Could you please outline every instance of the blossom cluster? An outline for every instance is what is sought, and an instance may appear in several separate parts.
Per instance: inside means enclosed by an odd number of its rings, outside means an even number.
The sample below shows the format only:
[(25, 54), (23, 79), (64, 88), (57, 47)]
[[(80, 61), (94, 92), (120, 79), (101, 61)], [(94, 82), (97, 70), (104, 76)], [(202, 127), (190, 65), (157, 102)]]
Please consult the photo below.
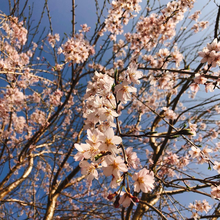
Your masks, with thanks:
[[(213, 43), (208, 43), (206, 47), (204, 47), (202, 51), (198, 52), (198, 55), (202, 58), (200, 62), (203, 63), (205, 63), (209, 64), (203, 69), (209, 69), (207, 68), (215, 67), (220, 65), (220, 52), (219, 54), (220, 48), (220, 42), (218, 42), (218, 39), (215, 39), (211, 42)], [(205, 85), (205, 91), (208, 92), (208, 91), (213, 92), (215, 87), (215, 84), (212, 82), (206, 82), (208, 81), (206, 77), (199, 73), (195, 74), (194, 82), (190, 85), (191, 90), (196, 93), (199, 91), (200, 86), (199, 86), (200, 84)]]
[(207, 28), (208, 24), (208, 21), (202, 21), (195, 23), (192, 27), (191, 29), (194, 30), (195, 33), (199, 32), (200, 28), (202, 30)]
[(16, 40), (18, 43), (16, 46), (19, 46), (19, 47), (25, 44), (27, 40), (27, 28), (26, 30), (23, 26), (23, 21), (19, 22), (17, 17), (8, 17), (9, 21), (9, 24), (8, 22), (4, 22), (2, 26), (4, 30), (10, 37), (10, 42), (12, 45), (16, 44)]
[(214, 87), (215, 87), (214, 83), (210, 82), (207, 82), (207, 78), (200, 74), (200, 73), (196, 73), (198, 74), (195, 74), (194, 82), (190, 85), (190, 89), (195, 93), (197, 93), (198, 92), (200, 88), (200, 84), (205, 85), (205, 91), (208, 92), (208, 91), (212, 92), (214, 91)]
[(139, 12), (141, 9), (140, 5), (138, 4), (143, 1), (141, 0), (128, 0), (126, 1), (122, 0), (118, 0), (116, 1), (112, 1), (111, 6), (112, 6), (108, 12), (108, 16), (106, 20), (105, 21), (105, 26), (101, 31), (99, 34), (101, 35), (106, 31), (110, 31), (113, 35), (114, 37), (110, 39), (114, 39), (115, 41), (115, 35), (122, 34), (123, 32), (123, 24), (128, 24), (129, 20), (130, 19), (134, 17), (133, 12)]
[(65, 57), (65, 62), (81, 63), (85, 61), (89, 56), (90, 55), (95, 53), (93, 46), (90, 45), (88, 41), (84, 39), (84, 37), (83, 33), (79, 33), (81, 34), (76, 34), (74, 38), (72, 38), (68, 39), (66, 43), (62, 44), (62, 45), (58, 50), (59, 53), (63, 53)]
[[(117, 110), (119, 107), (119, 102), (126, 103), (131, 100), (131, 93), (136, 92), (136, 88), (129, 84), (140, 84), (139, 80), (142, 76), (141, 72), (137, 70), (137, 66), (132, 63), (122, 75), (124, 81), (120, 82), (115, 79), (107, 74), (95, 72), (92, 82), (89, 82), (84, 98), (85, 100), (85, 111), (83, 115), (85, 119), (85, 129), (87, 129), (87, 138), (86, 143), (75, 144), (75, 148), (79, 151), (74, 157), (75, 161), (80, 161), (81, 173), (87, 175), (87, 181), (88, 185), (91, 185), (94, 178), (98, 179), (98, 169), (102, 169), (103, 173), (106, 177), (112, 176), (110, 187), (115, 188), (121, 185), (120, 189), (116, 192), (115, 196), (108, 198), (115, 199), (114, 205), (121, 204), (126, 208), (131, 202), (135, 202), (135, 200), (130, 193), (130, 189), (126, 188), (124, 193), (122, 189), (124, 185), (123, 181), (126, 175), (128, 175), (129, 169), (136, 169), (141, 166), (136, 153), (132, 151), (132, 147), (128, 147), (125, 151), (120, 135), (115, 135), (114, 128), (119, 125), (115, 123), (115, 119), (119, 117)], [(149, 172), (146, 168), (144, 168), (133, 175), (132, 178), (134, 182), (134, 191), (139, 192), (140, 190), (143, 192), (147, 192), (154, 188), (154, 177), (153, 172)], [(117, 72), (115, 72), (115, 78), (117, 77)]]
[(203, 48), (203, 51), (198, 52), (199, 56), (203, 57), (202, 58), (201, 63), (206, 63), (206, 62), (213, 67), (219, 66), (220, 64), (220, 53), (218, 53), (220, 50), (220, 41), (219, 43), (217, 39), (214, 39), (212, 43), (210, 45), (209, 43), (206, 45), (208, 46)]
[(195, 210), (199, 212), (201, 212), (205, 211), (207, 213), (211, 208), (211, 207), (207, 201), (206, 200), (200, 201), (195, 200), (195, 204), (190, 203), (189, 208)]
[(131, 43), (131, 49), (135, 49), (137, 51), (143, 48), (147, 50), (147, 51), (151, 51), (158, 43), (158, 42), (163, 43), (165, 40), (173, 38), (175, 35), (175, 29), (178, 22), (182, 20), (187, 9), (192, 7), (195, 1), (189, 1), (185, 2), (181, 0), (178, 1), (173, 1), (168, 3), (166, 8), (161, 11), (163, 15), (159, 15), (155, 13), (150, 14), (150, 16), (146, 17), (142, 17), (141, 21), (138, 22), (136, 28), (137, 28), (137, 32), (133, 34), (129, 33), (125, 34), (126, 40)]
[(187, 154), (185, 157), (180, 157), (176, 154), (171, 152), (167, 152), (165, 156), (160, 160), (160, 163), (161, 167), (159, 172), (159, 176), (166, 176), (171, 177), (178, 176), (176, 172), (175, 173), (176, 168), (181, 169), (185, 167), (189, 164), (189, 158)]
[(0, 71), (7, 71), (7, 79), (10, 81), (16, 81), (17, 75), (17, 71), (21, 75), (21, 79), (18, 83), (13, 85), (14, 89), (17, 86), (21, 88), (25, 88), (29, 85), (35, 83), (38, 79), (35, 77), (30, 77), (31, 70), (27, 66), (31, 57), (33, 56), (33, 52), (36, 50), (37, 44), (33, 42), (33, 48), (26, 51), (21, 50), (27, 41), (27, 33), (28, 33), (27, 29), (22, 26), (24, 25), (23, 21), (19, 22), (17, 17), (4, 16), (6, 17), (3, 19), (1, 28), (3, 29), (2, 35), (0, 60)]
[(176, 113), (174, 113), (174, 111), (170, 109), (169, 109), (166, 107), (161, 108), (164, 110), (164, 114), (166, 118), (171, 120), (175, 120), (177, 117)]

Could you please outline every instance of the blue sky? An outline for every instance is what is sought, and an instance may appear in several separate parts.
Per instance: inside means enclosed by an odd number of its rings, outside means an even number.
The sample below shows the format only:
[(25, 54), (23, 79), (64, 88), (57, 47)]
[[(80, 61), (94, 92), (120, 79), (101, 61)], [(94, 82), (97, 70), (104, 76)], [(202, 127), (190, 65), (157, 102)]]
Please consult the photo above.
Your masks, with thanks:
[[(59, 33), (62, 35), (63, 33), (67, 33), (67, 34), (71, 33), (72, 26), (71, 24), (72, 16), (71, 11), (72, 9), (71, 0), (49, 0), (48, 3), (49, 9), (51, 14), (53, 29), (54, 29), (54, 33)], [(94, 14), (95, 6), (94, 1), (88, 0), (78, 1), (76, 0), (76, 23), (77, 21), (76, 27), (80, 28), (79, 27), (79, 25), (82, 24), (86, 23), (90, 26), (92, 26), (95, 22), (95, 18)], [(39, 0), (35, 1), (33, 0), (29, 0), (28, 6), (32, 6), (33, 4), (33, 12), (32, 17), (35, 23), (35, 25), (41, 15), (42, 9), (44, 5), (44, 0)], [(0, 8), (1, 11), (7, 14), (8, 14), (9, 11), (8, 0), (2, 0)], [(46, 14), (45, 12), (43, 21), (43, 25), (48, 27), (48, 19), (46, 18)], [(25, 1), (26, 0), (21, 0), (21, 6)], [(80, 2), (79, 4), (77, 3)]]

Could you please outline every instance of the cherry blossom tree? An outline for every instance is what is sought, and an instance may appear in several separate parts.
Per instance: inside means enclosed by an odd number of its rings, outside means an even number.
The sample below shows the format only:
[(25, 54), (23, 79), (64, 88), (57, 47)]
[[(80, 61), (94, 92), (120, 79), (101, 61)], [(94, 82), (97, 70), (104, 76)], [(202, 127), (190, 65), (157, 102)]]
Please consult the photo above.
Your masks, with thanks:
[[(49, 3), (45, 0), (38, 23), (33, 23), (31, 7), (27, 7), (29, 0), (22, 2), (8, 0), (9, 13), (0, 12), (0, 80), (1, 84), (0, 101), (0, 219), (120, 219), (124, 220), (157, 219), (217, 219), (220, 215), (220, 185), (219, 181), (220, 165), (219, 117), (220, 109), (219, 86), (220, 44), (219, 29), (220, 7), (216, 1), (212, 0), (200, 6), (193, 0), (160, 1), (152, 0), (144, 2), (140, 0), (112, 0), (94, 1), (97, 23), (92, 27), (82, 23), (79, 29), (76, 13), (78, 4), (84, 3), (72, 1), (72, 34), (54, 33), (50, 12)], [(42, 20), (46, 16), (50, 26), (45, 28)], [(211, 4), (216, 8), (211, 12), (207, 11)]]

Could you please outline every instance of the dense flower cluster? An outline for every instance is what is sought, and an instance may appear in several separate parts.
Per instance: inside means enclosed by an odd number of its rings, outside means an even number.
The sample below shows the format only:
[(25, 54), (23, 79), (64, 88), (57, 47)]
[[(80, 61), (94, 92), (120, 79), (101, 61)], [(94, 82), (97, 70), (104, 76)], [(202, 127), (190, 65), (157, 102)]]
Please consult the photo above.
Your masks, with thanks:
[[(137, 169), (139, 165), (139, 160), (136, 153), (132, 151), (131, 146), (124, 152), (120, 149), (122, 142), (122, 138), (114, 134), (113, 128), (116, 127), (115, 120), (119, 115), (116, 111), (118, 102), (125, 103), (131, 99), (131, 93), (136, 92), (136, 88), (132, 87), (129, 83), (135, 83), (139, 84), (139, 79), (142, 75), (141, 71), (137, 71), (137, 67), (132, 64), (128, 69), (124, 76), (125, 78), (123, 82), (114, 86), (115, 80), (106, 74), (95, 72), (95, 76), (93, 78), (93, 82), (89, 82), (86, 93), (84, 97), (86, 101), (85, 105), (86, 105), (84, 116), (86, 118), (85, 125), (85, 129), (87, 129), (87, 139), (85, 144), (75, 144), (75, 148), (79, 151), (74, 157), (76, 161), (80, 161), (80, 167), (82, 167), (82, 173), (87, 175), (88, 184), (91, 185), (91, 181), (98, 176), (98, 172), (94, 169), (101, 168), (105, 176), (113, 176), (109, 187), (115, 188), (120, 185), (129, 168), (133, 168)], [(133, 175), (135, 191), (139, 192), (141, 190), (147, 192), (154, 188), (154, 177), (153, 172), (150, 172), (145, 168)], [(115, 202), (121, 204), (126, 207), (129, 205), (132, 200), (130, 194), (120, 191)], [(90, 159), (91, 163), (88, 162)]]
[(84, 39), (84, 35), (81, 33), (75, 35), (75, 38), (72, 38), (68, 39), (66, 43), (62, 44), (62, 48), (59, 48), (59, 53), (63, 53), (65, 57), (65, 62), (81, 63), (85, 61), (89, 56), (90, 55), (95, 53), (93, 46), (89, 45), (89, 43), (88, 41)]
[[(24, 45), (26, 43), (27, 39), (27, 35), (28, 31), (23, 26), (23, 21), (19, 22), (17, 17), (9, 17), (9, 24), (8, 22), (4, 22), (2, 26), (4, 30), (10, 37), (10, 42), (13, 46), (15, 44), (20, 48), (21, 45)], [(16, 44), (16, 41), (19, 43), (19, 44)], [(20, 44), (20, 46), (18, 45)]]
[[(138, 4), (143, 1), (141, 0), (128, 0), (126, 1), (122, 0), (118, 0), (116, 1), (112, 1), (111, 5), (112, 5), (111, 9), (109, 10), (109, 14), (107, 19), (105, 21), (105, 26), (101, 32), (99, 34), (101, 35), (107, 30), (111, 32), (114, 36), (123, 33), (123, 24), (128, 24), (129, 20), (130, 19), (134, 17), (133, 12), (139, 12), (141, 9), (140, 5)], [(111, 38), (115, 40), (115, 37)]]
[(138, 51), (143, 48), (147, 50), (147, 51), (151, 51), (158, 43), (158, 42), (163, 43), (165, 40), (173, 38), (176, 34), (175, 29), (178, 22), (184, 18), (184, 14), (188, 8), (193, 6), (194, 1), (187, 1), (187, 3), (180, 1), (173, 1), (168, 3), (166, 8), (162, 10), (162, 15), (160, 15), (153, 13), (148, 17), (144, 17), (138, 22), (136, 27), (138, 32), (134, 34), (129, 33), (125, 34), (126, 40), (131, 43), (131, 49)]

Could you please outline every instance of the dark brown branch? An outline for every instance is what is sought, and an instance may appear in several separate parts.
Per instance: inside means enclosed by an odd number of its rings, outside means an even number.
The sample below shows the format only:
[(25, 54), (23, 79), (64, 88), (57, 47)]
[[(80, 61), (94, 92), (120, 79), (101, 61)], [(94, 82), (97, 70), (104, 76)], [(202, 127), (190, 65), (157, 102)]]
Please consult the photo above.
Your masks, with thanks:
[(75, 33), (75, 0), (72, 0), (72, 37), (74, 37)]
[(215, 27), (214, 32), (214, 39), (217, 38), (218, 38), (218, 31), (219, 25), (220, 11), (220, 6), (218, 6), (218, 11), (216, 19)]

